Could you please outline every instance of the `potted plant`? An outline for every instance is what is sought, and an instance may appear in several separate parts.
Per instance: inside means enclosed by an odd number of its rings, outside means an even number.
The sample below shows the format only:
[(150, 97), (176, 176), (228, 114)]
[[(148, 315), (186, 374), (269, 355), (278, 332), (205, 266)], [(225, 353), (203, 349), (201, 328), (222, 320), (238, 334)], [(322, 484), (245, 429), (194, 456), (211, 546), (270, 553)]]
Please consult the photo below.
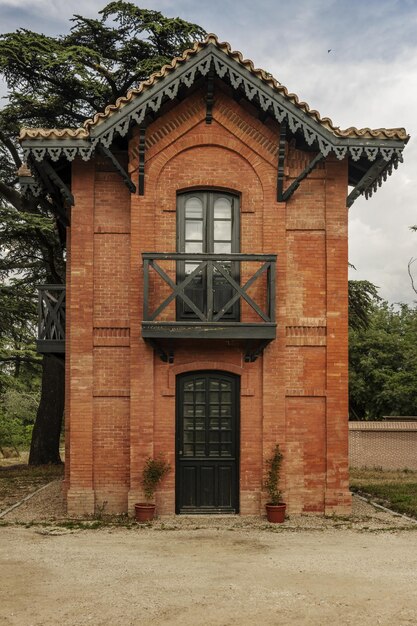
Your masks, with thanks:
[(169, 471), (171, 469), (169, 463), (166, 462), (162, 455), (160, 455), (155, 458), (148, 457), (146, 460), (142, 475), (142, 485), (146, 502), (135, 503), (135, 519), (139, 522), (145, 522), (153, 520), (155, 512), (155, 503), (153, 502), (156, 489), (164, 477)]
[(281, 523), (285, 521), (286, 504), (282, 500), (282, 494), (279, 489), (280, 473), (283, 456), (278, 444), (276, 444), (271, 457), (266, 460), (267, 470), (265, 483), (265, 487), (268, 493), (269, 499), (268, 503), (266, 505), (267, 518), (269, 522), (276, 523)]

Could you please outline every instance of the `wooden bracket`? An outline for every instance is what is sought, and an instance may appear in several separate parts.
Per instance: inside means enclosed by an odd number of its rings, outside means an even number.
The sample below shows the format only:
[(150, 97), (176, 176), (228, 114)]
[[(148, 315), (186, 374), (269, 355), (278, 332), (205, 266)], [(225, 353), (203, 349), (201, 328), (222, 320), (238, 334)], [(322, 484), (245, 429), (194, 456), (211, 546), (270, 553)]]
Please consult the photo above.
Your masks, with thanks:
[(305, 168), (289, 186), (286, 190), (282, 192), (282, 197), (280, 201), (286, 202), (293, 194), (298, 188), (300, 184), (315, 168), (325, 157), (322, 153), (318, 153), (310, 162)]
[(162, 361), (170, 364), (174, 363), (174, 353), (172, 349), (167, 350), (169, 351), (164, 350), (160, 343), (154, 339), (148, 338), (147, 341), (152, 347)]
[(132, 181), (128, 173), (122, 166), (118, 160), (113, 154), (110, 149), (106, 147), (101, 144), (97, 144), (101, 153), (106, 156), (112, 163), (116, 170), (122, 178), (125, 184), (131, 193), (136, 193), (136, 186)]
[(244, 359), (245, 362), (250, 363), (254, 362), (263, 352), (265, 348), (270, 342), (270, 340), (265, 340), (259, 342), (254, 346), (248, 342), (245, 348), (245, 352)]
[(44, 160), (42, 163), (45, 170), (48, 176), (52, 181), (58, 188), (64, 198), (70, 206), (74, 205), (74, 198), (70, 190), (57, 173), (48, 161)]
[(289, 186), (285, 191), (284, 188), (285, 166), (286, 139), (287, 131), (287, 125), (283, 122), (280, 127), (278, 162), (277, 193), (277, 202), (286, 202), (298, 188), (300, 184), (315, 168), (325, 157), (320, 151), (310, 162), (305, 168)]
[(206, 124), (211, 124), (213, 117), (212, 112), (214, 101), (214, 69), (212, 64), (208, 73), (207, 82), (206, 108)]
[(347, 208), (351, 207), (356, 199), (369, 187), (384, 169), (387, 166), (387, 162), (382, 158), (380, 158), (368, 169), (347, 197), (346, 204)]
[[(51, 165), (45, 161), (37, 162), (34, 159), (30, 166), (36, 171), (52, 201), (57, 214), (58, 220), (66, 227), (70, 225), (70, 221), (65, 207), (62, 201), (61, 189), (56, 186), (55, 182), (48, 175), (47, 171), (51, 170), (55, 173)], [(72, 194), (70, 194), (70, 204), (74, 204), (74, 200)], [(56, 175), (67, 190), (69, 194), (70, 192), (58, 175)]]

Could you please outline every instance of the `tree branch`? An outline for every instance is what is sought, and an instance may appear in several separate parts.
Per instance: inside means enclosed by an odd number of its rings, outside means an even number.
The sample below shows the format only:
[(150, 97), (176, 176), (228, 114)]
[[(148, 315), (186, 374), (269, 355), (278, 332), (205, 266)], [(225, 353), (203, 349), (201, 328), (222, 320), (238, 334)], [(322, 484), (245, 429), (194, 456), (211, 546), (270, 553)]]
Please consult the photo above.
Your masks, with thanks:
[(11, 188), (2, 181), (0, 179), (0, 194), (9, 202), (19, 211), (23, 210), (22, 209), (22, 199), (20, 193), (15, 190)]
[(417, 258), (414, 258), (412, 257), (409, 262), (408, 265), (408, 273), (410, 278), (411, 284), (411, 286), (414, 292), (417, 294), (417, 288), (415, 284), (414, 279), (411, 270), (411, 265), (417, 261)]
[(9, 137), (7, 137), (4, 133), (0, 131), (0, 139), (9, 151), (14, 161), (17, 168), (18, 168), (22, 165), (22, 161), (21, 160), (17, 149)]

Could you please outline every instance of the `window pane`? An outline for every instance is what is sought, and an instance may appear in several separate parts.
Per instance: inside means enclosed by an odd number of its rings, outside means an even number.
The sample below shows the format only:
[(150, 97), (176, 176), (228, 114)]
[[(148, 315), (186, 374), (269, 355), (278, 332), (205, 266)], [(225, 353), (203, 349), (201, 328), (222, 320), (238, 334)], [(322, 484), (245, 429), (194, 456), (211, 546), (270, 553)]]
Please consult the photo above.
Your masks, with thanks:
[(230, 254), (231, 252), (231, 243), (224, 243), (214, 242), (214, 254)]
[(214, 218), (216, 219), (220, 218), (225, 219), (231, 219), (231, 200), (225, 197), (219, 197), (214, 203)]
[[(185, 274), (187, 275), (192, 273), (199, 265), (199, 263), (186, 263), (185, 266)], [(201, 282), (201, 274), (199, 271), (195, 276), (193, 280)]]
[(187, 221), (186, 224), (185, 240), (197, 240), (202, 241), (203, 235), (203, 221)]
[(195, 253), (202, 253), (203, 249), (202, 242), (189, 242), (188, 240), (185, 244), (185, 252), (188, 253), (194, 254)]
[(202, 201), (197, 197), (191, 197), (186, 200), (185, 209), (186, 218), (202, 218), (203, 214), (203, 210)]
[(223, 221), (216, 220), (214, 223), (214, 240), (227, 241), (231, 241), (231, 221)]

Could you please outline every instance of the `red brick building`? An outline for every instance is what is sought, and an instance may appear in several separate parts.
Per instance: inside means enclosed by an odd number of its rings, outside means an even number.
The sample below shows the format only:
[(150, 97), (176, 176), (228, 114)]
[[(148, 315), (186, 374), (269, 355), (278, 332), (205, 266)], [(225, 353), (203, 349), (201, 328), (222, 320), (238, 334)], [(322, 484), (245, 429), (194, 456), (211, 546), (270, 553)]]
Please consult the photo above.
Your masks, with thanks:
[(265, 460), (278, 441), (284, 453), (282, 486), (289, 512), (341, 513), (350, 511), (348, 480), (347, 334), (348, 330), (347, 273), (348, 268), (347, 209), (359, 194), (371, 194), (397, 165), (408, 136), (403, 129), (339, 129), (250, 62), (211, 35), (77, 130), (22, 130), (22, 145), (34, 176), (21, 179), (29, 192), (46, 183), (63, 199), (56, 209), (67, 230), (66, 334), (64, 342), (62, 286), (47, 286), (41, 292), (42, 315), (38, 345), (41, 352), (66, 353), (66, 487), (69, 514), (91, 513), (106, 502), (106, 512), (129, 512), (142, 497), (140, 479), (145, 458), (162, 452), (173, 467), (157, 495), (158, 513), (215, 512), (262, 513), (265, 496), (262, 487)]

